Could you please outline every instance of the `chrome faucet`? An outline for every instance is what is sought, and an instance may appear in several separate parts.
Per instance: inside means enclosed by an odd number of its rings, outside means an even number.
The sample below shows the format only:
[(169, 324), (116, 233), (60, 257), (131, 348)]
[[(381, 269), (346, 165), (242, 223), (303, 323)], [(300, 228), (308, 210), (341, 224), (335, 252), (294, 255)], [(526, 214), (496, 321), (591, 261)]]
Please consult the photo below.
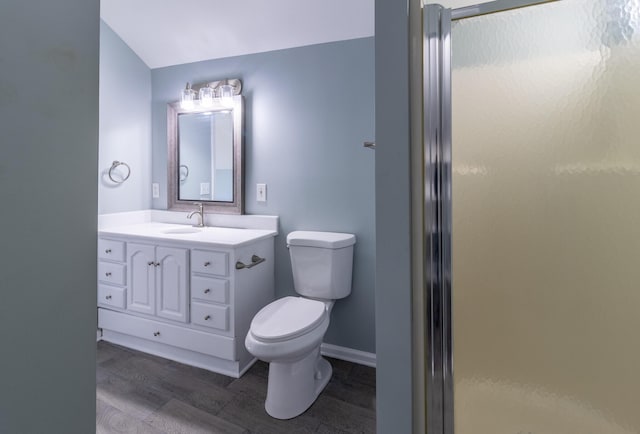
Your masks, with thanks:
[(192, 212), (188, 214), (187, 218), (190, 219), (195, 215), (199, 215), (199, 223), (192, 226), (197, 227), (204, 227), (204, 212), (203, 203), (195, 203), (193, 204), (198, 206), (198, 210)]

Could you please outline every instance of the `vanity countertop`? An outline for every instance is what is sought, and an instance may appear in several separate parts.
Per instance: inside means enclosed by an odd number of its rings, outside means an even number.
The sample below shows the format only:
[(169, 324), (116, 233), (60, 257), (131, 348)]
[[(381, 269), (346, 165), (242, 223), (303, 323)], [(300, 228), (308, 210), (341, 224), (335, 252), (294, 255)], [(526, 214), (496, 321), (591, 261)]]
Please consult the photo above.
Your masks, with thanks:
[(261, 229), (250, 229), (219, 227), (205, 227), (199, 228), (187, 225), (155, 222), (140, 223), (103, 228), (98, 231), (99, 236), (125, 236), (129, 238), (137, 238), (143, 240), (160, 240), (186, 242), (196, 244), (203, 244), (203, 246), (234, 248), (277, 235), (277, 231)]

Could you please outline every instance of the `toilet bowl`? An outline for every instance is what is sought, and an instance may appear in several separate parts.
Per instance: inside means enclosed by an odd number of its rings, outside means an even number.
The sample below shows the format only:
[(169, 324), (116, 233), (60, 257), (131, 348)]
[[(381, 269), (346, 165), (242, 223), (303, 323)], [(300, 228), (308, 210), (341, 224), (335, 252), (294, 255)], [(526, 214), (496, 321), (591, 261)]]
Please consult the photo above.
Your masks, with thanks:
[(351, 292), (352, 261), (355, 236), (351, 234), (297, 231), (288, 235), (287, 242), (291, 256), (295, 290), (302, 296), (298, 297), (289, 296), (279, 299), (262, 308), (253, 319), (245, 341), (246, 348), (252, 355), (270, 364), (265, 408), (268, 414), (277, 419), (288, 419), (298, 416), (311, 406), (331, 378), (332, 370), (330, 363), (320, 355), (320, 346), (330, 321), (330, 315), (335, 299), (346, 297)]

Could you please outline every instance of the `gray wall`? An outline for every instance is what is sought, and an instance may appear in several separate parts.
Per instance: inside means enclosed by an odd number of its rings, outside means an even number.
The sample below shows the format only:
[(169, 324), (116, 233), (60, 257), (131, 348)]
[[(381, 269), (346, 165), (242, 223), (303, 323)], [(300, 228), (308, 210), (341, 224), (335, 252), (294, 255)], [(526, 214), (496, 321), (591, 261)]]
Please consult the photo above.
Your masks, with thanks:
[(0, 183), (0, 226), (2, 245), (0, 252), (0, 355), (0, 433), (24, 433), (83, 434), (95, 432), (96, 229), (97, 194), (96, 177), (98, 121), (98, 82), (99, 2), (94, 0), (3, 0), (0, 4)]
[(375, 97), (378, 102), (375, 115), (376, 129), (376, 237), (378, 248), (376, 252), (376, 324), (377, 366), (377, 433), (410, 433), (412, 420), (411, 399), (411, 355), (410, 222), (409, 133), (408, 53), (408, 3), (395, 0), (376, 0), (375, 22)]
[[(161, 198), (153, 201), (153, 208), (166, 208), (166, 104), (176, 100), (186, 82), (199, 83), (218, 79), (239, 77), (242, 81), (246, 105), (245, 124), (245, 207), (248, 214), (267, 214), (280, 216), (280, 235), (276, 240), (276, 285), (278, 297), (294, 294), (290, 263), (285, 243), (286, 234), (294, 230), (319, 230), (349, 232), (357, 235), (354, 268), (353, 290), (351, 296), (337, 303), (332, 314), (332, 323), (326, 337), (325, 342), (371, 352), (375, 350), (374, 294), (375, 241), (374, 226), (374, 152), (362, 146), (363, 141), (374, 139), (374, 38), (351, 40), (194, 63), (152, 70), (152, 93), (153, 181), (161, 184)], [(256, 183), (267, 183), (267, 202), (263, 204), (255, 201)]]
[[(100, 20), (100, 116), (98, 182), (99, 194), (99, 214), (149, 209), (151, 205), (151, 166), (150, 162), (151, 148), (151, 71), (146, 65), (110, 28), (106, 23)], [(128, 180), (121, 184), (115, 184), (109, 180), (107, 173), (114, 160), (123, 161), (131, 167), (131, 174)], [(117, 174), (126, 174), (126, 168), (120, 166)]]

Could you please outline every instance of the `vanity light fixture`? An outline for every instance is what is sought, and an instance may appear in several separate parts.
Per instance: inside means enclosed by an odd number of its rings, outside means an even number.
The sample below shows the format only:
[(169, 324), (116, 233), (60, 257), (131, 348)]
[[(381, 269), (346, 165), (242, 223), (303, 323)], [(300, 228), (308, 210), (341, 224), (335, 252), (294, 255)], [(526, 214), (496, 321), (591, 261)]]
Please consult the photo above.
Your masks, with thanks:
[(190, 109), (194, 108), (195, 96), (195, 91), (191, 87), (190, 83), (187, 83), (186, 88), (181, 91), (181, 107), (185, 109)]
[(205, 107), (209, 107), (213, 105), (214, 93), (214, 89), (210, 87), (206, 86), (200, 89), (199, 94), (199, 98), (201, 106)]
[(233, 96), (241, 94), (242, 84), (239, 79), (226, 79), (218, 81), (196, 85), (192, 87), (189, 82), (181, 92), (180, 104), (181, 108), (189, 110), (199, 107), (210, 107), (214, 105), (214, 101), (218, 101), (221, 106), (231, 107), (233, 104)]
[(219, 87), (221, 103), (226, 106), (231, 106), (233, 101), (233, 88), (232, 86), (228, 84), (224, 84)]

